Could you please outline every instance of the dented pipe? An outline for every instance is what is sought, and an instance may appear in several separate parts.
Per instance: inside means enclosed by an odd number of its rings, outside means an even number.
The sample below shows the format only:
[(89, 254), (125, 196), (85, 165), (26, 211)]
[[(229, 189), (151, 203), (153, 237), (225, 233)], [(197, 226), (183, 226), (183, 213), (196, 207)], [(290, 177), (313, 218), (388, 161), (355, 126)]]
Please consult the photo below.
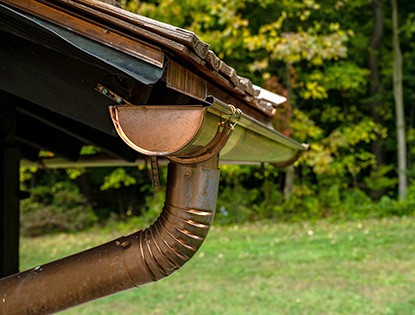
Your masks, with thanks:
[(206, 162), (194, 165), (169, 164), (166, 198), (163, 210), (158, 220), (148, 228), (80, 253), (4, 278), (0, 280), (0, 314), (49, 314), (101, 297), (160, 279), (169, 275), (183, 265), (193, 256), (204, 241), (214, 216), (219, 179), (218, 157), (216, 156)]

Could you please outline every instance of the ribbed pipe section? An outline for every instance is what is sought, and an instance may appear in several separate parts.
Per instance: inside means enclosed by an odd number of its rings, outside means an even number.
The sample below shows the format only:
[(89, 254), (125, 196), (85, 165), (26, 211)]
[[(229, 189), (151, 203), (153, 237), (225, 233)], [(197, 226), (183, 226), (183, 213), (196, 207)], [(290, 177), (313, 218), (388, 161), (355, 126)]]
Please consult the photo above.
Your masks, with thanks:
[(170, 164), (169, 169), (165, 206), (158, 220), (148, 228), (88, 250), (0, 280), (0, 315), (27, 314), (49, 314), (107, 295), (164, 278), (185, 264), (196, 252), (204, 241), (214, 216), (219, 179), (218, 158), (216, 157), (204, 163), (190, 166)]
[(178, 269), (194, 255), (203, 242), (208, 232), (213, 216), (213, 212), (199, 209), (188, 209), (184, 210), (168, 205), (164, 208), (164, 213), (158, 221), (150, 228), (140, 234), (140, 249), (150, 278), (155, 281), (169, 275), (173, 272)]

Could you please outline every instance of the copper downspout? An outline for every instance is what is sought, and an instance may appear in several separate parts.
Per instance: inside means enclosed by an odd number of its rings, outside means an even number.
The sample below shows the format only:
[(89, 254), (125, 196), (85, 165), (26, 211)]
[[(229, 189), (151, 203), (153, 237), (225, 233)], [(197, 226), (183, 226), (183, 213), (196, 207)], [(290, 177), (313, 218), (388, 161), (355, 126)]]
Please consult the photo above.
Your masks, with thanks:
[(4, 278), (0, 280), (0, 315), (27, 314), (49, 314), (104, 296), (157, 280), (167, 276), (178, 269), (192, 257), (204, 241), (214, 216), (219, 179), (218, 157), (216, 156), (206, 162), (194, 165), (169, 164), (167, 190), (164, 208), (158, 220), (148, 228), (80, 253)]

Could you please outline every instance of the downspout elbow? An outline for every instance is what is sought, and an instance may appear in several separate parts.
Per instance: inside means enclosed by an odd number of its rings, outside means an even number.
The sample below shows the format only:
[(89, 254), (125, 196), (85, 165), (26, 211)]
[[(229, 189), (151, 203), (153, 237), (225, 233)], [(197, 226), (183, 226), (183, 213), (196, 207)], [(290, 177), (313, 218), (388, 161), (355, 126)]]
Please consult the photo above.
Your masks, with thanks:
[(160, 279), (169, 275), (182, 266), (193, 256), (203, 243), (213, 219), (215, 211), (219, 180), (218, 157), (216, 156), (206, 162), (192, 165), (169, 164), (167, 190), (164, 208), (158, 220), (148, 228), (77, 254), (4, 278), (0, 280), (0, 315), (27, 314), (50, 314), (88, 301)]
[(158, 280), (169, 275), (182, 266), (193, 256), (200, 247), (206, 237), (214, 217), (219, 179), (218, 158), (216, 157), (202, 164), (187, 166), (170, 163), (168, 173), (168, 180), (166, 198), (163, 210), (158, 220), (150, 227), (120, 240), (120, 244), (124, 244), (128, 247), (132, 243), (135, 247), (133, 256), (128, 253), (124, 254), (124, 260), (127, 271), (135, 286)]

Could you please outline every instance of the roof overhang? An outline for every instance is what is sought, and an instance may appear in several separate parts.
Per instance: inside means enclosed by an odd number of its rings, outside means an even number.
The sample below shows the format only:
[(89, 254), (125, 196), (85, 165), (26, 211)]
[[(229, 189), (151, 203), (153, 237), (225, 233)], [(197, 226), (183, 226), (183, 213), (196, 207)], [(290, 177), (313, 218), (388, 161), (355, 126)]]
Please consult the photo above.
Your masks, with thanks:
[[(248, 79), (237, 76), (235, 71), (218, 58), (194, 33), (152, 20), (97, 1), (85, 0), (66, 1), (0, 0), (0, 35), (8, 44), (0, 50), (0, 90), (16, 98), (18, 116), (25, 126), (17, 132), (24, 157), (33, 161), (37, 158), (36, 152), (41, 148), (51, 151), (70, 160), (79, 160), (79, 151), (82, 146), (91, 144), (100, 147), (112, 156), (132, 162), (142, 159), (142, 154), (128, 146), (119, 138), (108, 111), (109, 107), (115, 105), (143, 106), (154, 105), (192, 106), (198, 104), (210, 108), (209, 113), (216, 112), (218, 118), (225, 113), (215, 110), (219, 103), (230, 104), (243, 112), (243, 119), (230, 141), (223, 151), (222, 157), (227, 161), (252, 162), (268, 161), (277, 162), (289, 160), (303, 150), (303, 146), (275, 131), (269, 122), (284, 98), (253, 85)], [(249, 130), (251, 134), (267, 141), (258, 143), (254, 140), (241, 147), (242, 133), (237, 130)], [(46, 134), (55, 134), (57, 139), (43, 140)], [(255, 159), (245, 153), (255, 151)], [(270, 150), (272, 144), (277, 144), (276, 151)]]

